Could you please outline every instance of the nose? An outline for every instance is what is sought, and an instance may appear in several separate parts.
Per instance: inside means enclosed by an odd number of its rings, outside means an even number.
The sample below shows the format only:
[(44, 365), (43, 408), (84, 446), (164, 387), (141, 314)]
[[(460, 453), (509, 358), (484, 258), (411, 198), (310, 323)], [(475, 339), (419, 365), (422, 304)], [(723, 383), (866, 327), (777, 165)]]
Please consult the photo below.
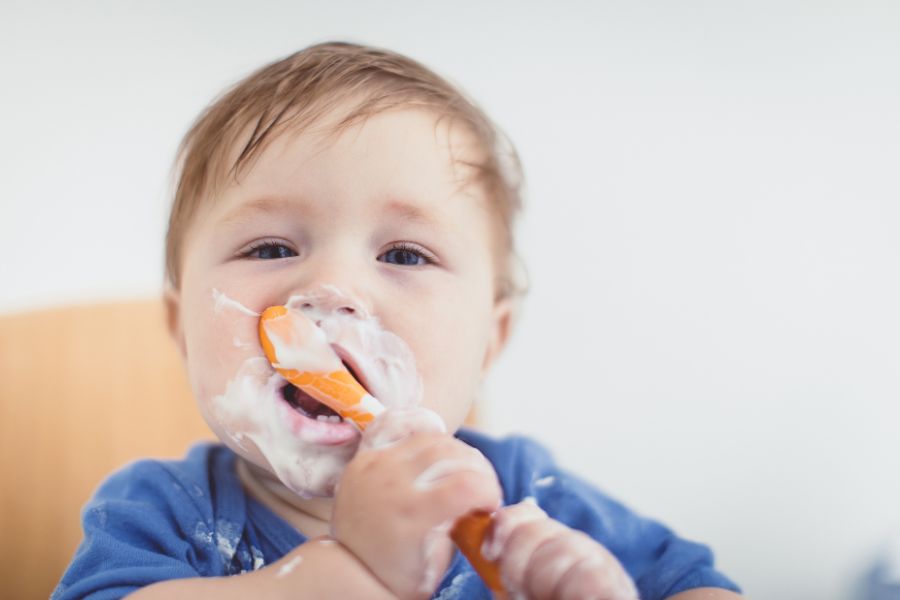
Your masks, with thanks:
[(331, 284), (320, 284), (291, 297), (288, 303), (289, 307), (298, 309), (315, 322), (331, 314), (351, 315), (360, 318), (368, 317), (368, 312), (362, 301), (353, 293)]

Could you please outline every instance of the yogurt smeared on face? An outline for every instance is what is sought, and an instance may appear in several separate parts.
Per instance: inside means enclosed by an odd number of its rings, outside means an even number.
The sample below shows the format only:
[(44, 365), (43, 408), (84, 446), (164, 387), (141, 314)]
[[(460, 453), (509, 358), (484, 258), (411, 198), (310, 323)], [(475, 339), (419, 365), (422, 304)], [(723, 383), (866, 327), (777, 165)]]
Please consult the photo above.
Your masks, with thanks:
[[(414, 357), (408, 345), (397, 335), (382, 328), (376, 317), (370, 314), (357, 302), (333, 286), (326, 285), (311, 293), (292, 296), (286, 304), (289, 310), (299, 310), (323, 332), (325, 341), (360, 381), (370, 394), (376, 398), (387, 408), (410, 407), (421, 403), (423, 390), (421, 379), (416, 370)], [(288, 363), (278, 354), (284, 367), (299, 368)], [(352, 312), (346, 309), (352, 305)]]
[(210, 407), (212, 424), (225, 442), (250, 461), (274, 473), (283, 484), (301, 497), (331, 496), (345, 464), (355, 455), (360, 435), (350, 423), (321, 422), (301, 415), (285, 401), (282, 391), (284, 380), (272, 368), (264, 356), (247, 359), (227, 386), (224, 393), (214, 398)]
[[(244, 361), (222, 393), (208, 403), (207, 420), (223, 441), (250, 461), (274, 473), (285, 486), (302, 497), (331, 496), (345, 465), (355, 455), (361, 436), (354, 425), (337, 417), (320, 415), (316, 418), (288, 401), (290, 387), (266, 359), (257, 340), (258, 353)], [(315, 344), (279, 351), (279, 367), (305, 369), (340, 366), (342, 361), (369, 392), (387, 407), (410, 407), (418, 405), (422, 398), (422, 385), (411, 350), (399, 336), (382, 328), (377, 319), (361, 308), (361, 304), (333, 286), (322, 286), (311, 293), (292, 296), (285, 305), (290, 310), (300, 311), (316, 328)], [(221, 319), (255, 318), (255, 313), (217, 290), (214, 294), (214, 310)]]

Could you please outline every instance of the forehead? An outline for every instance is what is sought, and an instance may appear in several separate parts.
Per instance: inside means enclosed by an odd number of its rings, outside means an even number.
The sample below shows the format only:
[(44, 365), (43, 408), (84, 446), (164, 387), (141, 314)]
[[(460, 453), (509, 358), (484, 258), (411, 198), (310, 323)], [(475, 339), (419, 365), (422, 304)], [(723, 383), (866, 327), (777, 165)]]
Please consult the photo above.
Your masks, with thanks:
[[(221, 197), (212, 203), (217, 205), (215, 212), (232, 208), (237, 195), (245, 200), (245, 210), (269, 210), (277, 203), (272, 199), (292, 195), (323, 195), (339, 193), (359, 197), (379, 194), (391, 201), (392, 208), (404, 212), (411, 220), (424, 218), (422, 207), (417, 202), (441, 208), (439, 201), (458, 196), (468, 197), (480, 205), (485, 203), (485, 194), (477, 182), (477, 166), (483, 155), (476, 139), (465, 126), (450, 118), (441, 118), (432, 112), (420, 109), (405, 108), (386, 111), (372, 115), (346, 126), (340, 124), (346, 113), (337, 110), (302, 131), (284, 131), (272, 138), (227, 184)], [(231, 161), (237, 160), (240, 148), (231, 148)]]

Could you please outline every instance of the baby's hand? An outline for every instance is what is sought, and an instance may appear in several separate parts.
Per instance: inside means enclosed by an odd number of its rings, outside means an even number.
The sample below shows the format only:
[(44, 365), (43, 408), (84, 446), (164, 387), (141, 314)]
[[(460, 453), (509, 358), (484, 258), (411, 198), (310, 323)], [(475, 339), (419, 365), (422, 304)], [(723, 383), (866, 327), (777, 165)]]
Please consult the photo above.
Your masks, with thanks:
[(447, 532), (457, 518), (474, 510), (494, 511), (500, 505), (502, 493), (493, 467), (479, 452), (445, 433), (440, 419), (423, 412), (389, 410), (379, 417), (366, 431), (357, 454), (347, 466), (337, 489), (332, 520), (332, 535), (352, 552), (399, 598), (427, 597), (434, 591), (449, 563), (453, 551)]
[(505, 587), (513, 596), (520, 595), (530, 599), (580, 600), (584, 599), (607, 600), (636, 600), (638, 596), (632, 580), (612, 554), (601, 545), (585, 534), (549, 518), (533, 501), (528, 500), (503, 508), (496, 513), (492, 533), (485, 543), (482, 554), (489, 560), (499, 560), (501, 576)]

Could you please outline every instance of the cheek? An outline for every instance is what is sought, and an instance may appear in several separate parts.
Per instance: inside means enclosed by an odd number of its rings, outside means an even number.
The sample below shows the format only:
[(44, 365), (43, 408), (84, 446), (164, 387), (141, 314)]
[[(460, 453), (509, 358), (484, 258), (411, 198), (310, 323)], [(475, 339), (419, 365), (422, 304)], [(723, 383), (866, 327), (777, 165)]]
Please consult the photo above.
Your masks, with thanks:
[(454, 430), (460, 425), (468, 413), (475, 398), (480, 382), (481, 370), (487, 345), (489, 326), (488, 315), (478, 307), (457, 303), (455, 307), (448, 307), (446, 311), (434, 315), (425, 323), (413, 330), (409, 342), (413, 348), (419, 371), (423, 381), (425, 406), (437, 412), (444, 418), (449, 429)]
[(197, 399), (206, 403), (211, 397), (223, 393), (229, 381), (248, 358), (263, 355), (257, 336), (257, 318), (234, 308), (215, 302), (211, 293), (192, 298), (183, 316), (189, 377)]

